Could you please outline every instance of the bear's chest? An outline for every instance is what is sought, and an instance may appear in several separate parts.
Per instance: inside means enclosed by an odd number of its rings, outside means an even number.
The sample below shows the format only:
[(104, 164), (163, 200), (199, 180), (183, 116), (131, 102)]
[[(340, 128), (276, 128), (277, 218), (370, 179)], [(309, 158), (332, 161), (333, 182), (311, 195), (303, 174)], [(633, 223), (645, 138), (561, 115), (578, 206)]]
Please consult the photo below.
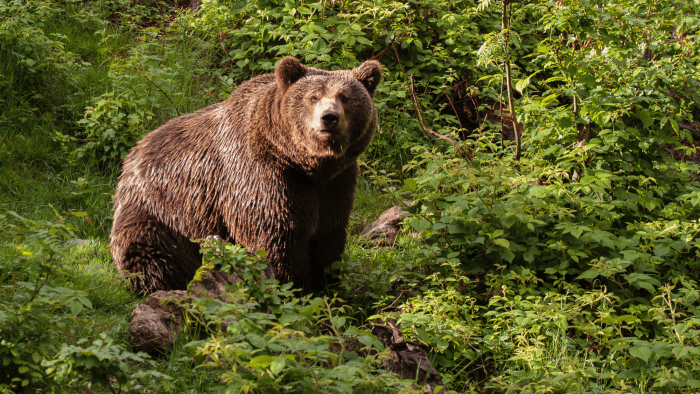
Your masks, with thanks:
[(282, 201), (288, 205), (285, 207), (288, 213), (292, 230), (306, 233), (312, 236), (316, 234), (319, 228), (319, 223), (321, 219), (322, 204), (325, 202), (321, 199), (322, 192), (322, 188), (316, 185), (305, 182), (300, 182), (295, 179), (288, 181), (286, 193)]

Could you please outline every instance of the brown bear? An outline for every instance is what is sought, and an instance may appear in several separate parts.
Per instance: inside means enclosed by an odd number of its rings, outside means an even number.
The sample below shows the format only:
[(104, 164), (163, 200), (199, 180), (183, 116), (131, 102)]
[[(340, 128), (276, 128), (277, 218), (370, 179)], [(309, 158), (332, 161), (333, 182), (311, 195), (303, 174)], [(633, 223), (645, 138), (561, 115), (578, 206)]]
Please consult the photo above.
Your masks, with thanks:
[(326, 71), (304, 66), (294, 58), (288, 57), (279, 61), (273, 74), (258, 76), (241, 84), (227, 100), (169, 121), (143, 138), (125, 158), (122, 173), (116, 189), (114, 215), (110, 247), (116, 266), (121, 270), (144, 275), (132, 281), (138, 291), (184, 289), (202, 263), (199, 246), (189, 240), (214, 235), (227, 242), (240, 244), (252, 251), (265, 250), (278, 279), (311, 290), (321, 287), (325, 268), (338, 259), (344, 248), (347, 224), (352, 206), (358, 172), (357, 158), (368, 147), (376, 128), (377, 116), (372, 97), (381, 77), (380, 63), (372, 59), (351, 70)]

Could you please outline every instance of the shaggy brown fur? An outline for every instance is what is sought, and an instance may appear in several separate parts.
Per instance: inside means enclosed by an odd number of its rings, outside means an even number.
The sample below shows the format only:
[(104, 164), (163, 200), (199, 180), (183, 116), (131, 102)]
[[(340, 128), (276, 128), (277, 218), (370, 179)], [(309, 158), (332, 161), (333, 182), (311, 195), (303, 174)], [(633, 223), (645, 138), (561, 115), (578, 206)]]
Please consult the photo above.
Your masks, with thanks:
[(346, 237), (345, 229), (352, 205), (358, 170), (356, 160), (369, 144), (376, 128), (376, 113), (372, 97), (381, 77), (380, 63), (371, 60), (352, 70), (326, 71), (302, 66), (296, 59), (289, 57), (278, 62), (275, 74), (259, 76), (240, 85), (226, 101), (169, 121), (139, 142), (125, 159), (115, 196), (114, 221), (111, 234), (111, 250), (118, 269), (143, 274), (143, 279), (134, 279), (135, 288), (146, 291), (184, 289), (201, 263), (198, 245), (189, 240), (215, 234), (228, 242), (241, 244), (252, 251), (265, 249), (279, 280), (293, 282), (308, 289), (320, 287), (324, 270), (342, 254)]

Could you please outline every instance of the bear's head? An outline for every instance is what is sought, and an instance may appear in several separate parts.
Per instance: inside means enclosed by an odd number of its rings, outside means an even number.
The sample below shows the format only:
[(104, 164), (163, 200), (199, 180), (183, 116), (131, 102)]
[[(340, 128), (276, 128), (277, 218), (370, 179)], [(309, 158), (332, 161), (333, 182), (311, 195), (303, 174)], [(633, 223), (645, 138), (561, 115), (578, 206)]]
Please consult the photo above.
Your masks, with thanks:
[(374, 134), (377, 116), (373, 101), (374, 93), (381, 78), (380, 63), (375, 60), (369, 60), (353, 70), (328, 71), (305, 67), (291, 56), (278, 61), (275, 73), (277, 88), (277, 103), (285, 131), (288, 135), (284, 139), (293, 146), (277, 147), (288, 152), (291, 160), (309, 173), (319, 175), (323, 178), (331, 178), (356, 160), (359, 155), (367, 148)]

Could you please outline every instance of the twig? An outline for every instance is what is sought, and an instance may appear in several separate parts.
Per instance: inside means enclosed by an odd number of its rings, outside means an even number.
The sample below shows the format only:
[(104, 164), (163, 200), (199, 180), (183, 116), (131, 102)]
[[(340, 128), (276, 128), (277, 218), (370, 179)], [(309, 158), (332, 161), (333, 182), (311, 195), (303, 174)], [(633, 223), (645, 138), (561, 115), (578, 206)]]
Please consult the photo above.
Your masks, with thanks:
[[(410, 76), (411, 92), (411, 98), (413, 102), (417, 112), (419, 116), (420, 123), (422, 128), (426, 134), (432, 135), (437, 138), (445, 140), (451, 143), (454, 147), (458, 149), (460, 153), (470, 166), (472, 165), (472, 161), (466, 153), (458, 143), (454, 140), (448, 137), (446, 137), (428, 128), (427, 127), (424, 120), (423, 115), (416, 97), (415, 92), (413, 79), (413, 75)], [(400, 60), (398, 52), (392, 39), (391, 44), (396, 55), (396, 60), (400, 67), (405, 79), (406, 77), (406, 73)]]
[(84, 337), (76, 336), (72, 335), (59, 332), (57, 333), (60, 335), (61, 335), (74, 338), (79, 339), (84, 339)]
[(170, 101), (177, 113), (178, 117), (181, 116), (181, 115), (177, 107), (168, 94), (164, 91), (148, 77), (145, 72), (144, 73), (142, 69), (143, 74), (142, 75), (152, 84), (160, 91), (164, 94), (166, 98)]
[(472, 162), (468, 155), (458, 143), (454, 140), (448, 137), (442, 135), (427, 127), (415, 93), (413, 75), (410, 76), (411, 92), (411, 98), (418, 114), (421, 127), (426, 134), (431, 135), (436, 138), (444, 140), (449, 142), (459, 151), (461, 155), (467, 162), (471, 167)]
[(475, 110), (477, 117), (477, 124), (481, 123), (480, 121), (480, 117), (478, 109), (478, 105), (477, 104), (471, 95), (470, 94), (469, 98), (472, 102), (474, 105)]
[(464, 129), (464, 127), (458, 114), (453, 102), (447, 92), (444, 92), (444, 93), (448, 100), (455, 114), (460, 125), (460, 128)]
[[(406, 73), (400, 60), (400, 58), (397, 50), (394, 44), (394, 39), (391, 39), (391, 45), (394, 50), (396, 56), (396, 60), (400, 67), (403, 75), (404, 77), (405, 80), (406, 78)], [(399, 38), (403, 37), (403, 35), (400, 37)], [(387, 30), (386, 27), (385, 30)]]
[(504, 78), (502, 74), (501, 79), (501, 84), (499, 98), (499, 117), (501, 129), (501, 136), (502, 134), (501, 143), (501, 147), (503, 150), (504, 146), (503, 137), (505, 136), (503, 128), (503, 106), (504, 106), (503, 102), (503, 98)]
[(405, 292), (410, 293), (412, 293), (412, 290), (408, 289), (409, 290), (401, 290), (401, 292), (398, 296), (390, 305), (386, 307), (381, 309), (380, 312), (382, 313), (386, 310), (392, 307), (402, 296)]
[(508, 0), (502, 0), (502, 31), (505, 31), (505, 40), (504, 44), (505, 60), (504, 59), (508, 98), (509, 110), (514, 132), (516, 147), (514, 157), (514, 161), (519, 161), (521, 153), (521, 140), (519, 131), (517, 126), (515, 109), (514, 108), (514, 101), (512, 89), (511, 74), (508, 46), (509, 32), (512, 15), (509, 11), (512, 10), (512, 2)]

